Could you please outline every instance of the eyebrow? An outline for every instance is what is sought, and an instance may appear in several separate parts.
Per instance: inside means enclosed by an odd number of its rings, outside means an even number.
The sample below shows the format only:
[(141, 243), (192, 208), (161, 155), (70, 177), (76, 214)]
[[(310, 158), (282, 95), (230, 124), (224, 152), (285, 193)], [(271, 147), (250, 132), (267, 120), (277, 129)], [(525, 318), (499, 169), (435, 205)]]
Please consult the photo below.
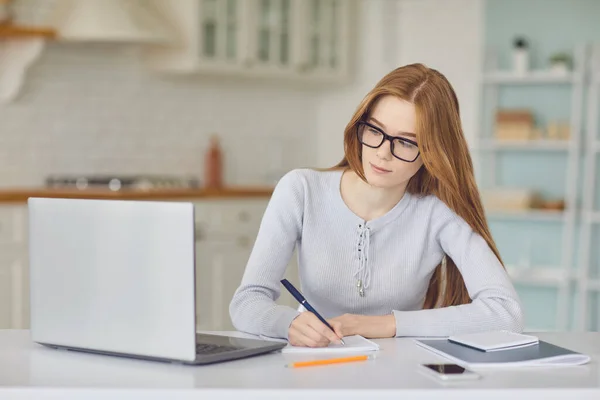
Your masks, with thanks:
[[(416, 138), (416, 134), (411, 132), (406, 132), (400, 131), (396, 133), (403, 136), (407, 136)], [(385, 130), (386, 129), (385, 125), (373, 117), (369, 117), (368, 120), (371, 120), (381, 127), (381, 128)]]

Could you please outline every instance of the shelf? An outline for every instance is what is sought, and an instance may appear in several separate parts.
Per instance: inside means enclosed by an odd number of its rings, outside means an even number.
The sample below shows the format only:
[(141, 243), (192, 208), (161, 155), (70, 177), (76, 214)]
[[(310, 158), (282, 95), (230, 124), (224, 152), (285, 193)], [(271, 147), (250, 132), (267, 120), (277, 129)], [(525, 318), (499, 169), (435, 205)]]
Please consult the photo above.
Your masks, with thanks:
[(567, 218), (568, 214), (562, 210), (541, 210), (531, 209), (533, 210), (513, 211), (492, 211), (486, 212), (487, 219), (523, 220), (537, 221), (544, 222), (562, 222)]
[(20, 26), (10, 25), (0, 25), (0, 39), (5, 38), (15, 38), (38, 37), (43, 37), (47, 38), (52, 39), (56, 38), (57, 34), (55, 30), (51, 28), (37, 27)]
[(539, 328), (534, 326), (530, 327), (531, 326), (526, 326), (524, 332), (531, 333), (549, 333), (560, 332), (555, 328)]
[(577, 76), (572, 73), (562, 74), (544, 70), (532, 71), (524, 75), (518, 75), (509, 71), (497, 71), (485, 73), (482, 80), (486, 83), (507, 84), (524, 84), (524, 85), (552, 83), (559, 84), (569, 84), (577, 82), (578, 80)]
[(584, 220), (591, 220), (592, 223), (600, 223), (600, 211), (589, 211), (588, 212), (584, 212), (583, 211), (582, 216)]
[(600, 291), (600, 279), (592, 279), (587, 282), (587, 286), (589, 290), (593, 290)]
[(564, 151), (568, 150), (571, 144), (571, 141), (563, 140), (542, 140), (516, 141), (510, 141), (490, 139), (482, 139), (478, 147), (484, 150), (507, 150), (536, 151)]
[(515, 282), (539, 286), (561, 286), (568, 283), (572, 279), (572, 275), (568, 271), (561, 267), (524, 267), (508, 266), (507, 264), (506, 268), (510, 277)]

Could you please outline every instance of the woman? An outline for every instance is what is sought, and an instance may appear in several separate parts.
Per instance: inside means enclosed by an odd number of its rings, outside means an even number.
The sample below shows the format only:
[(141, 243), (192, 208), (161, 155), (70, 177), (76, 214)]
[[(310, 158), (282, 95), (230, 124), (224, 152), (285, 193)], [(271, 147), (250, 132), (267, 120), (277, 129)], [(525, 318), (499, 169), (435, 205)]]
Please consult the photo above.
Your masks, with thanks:
[[(520, 302), (505, 270), (487, 225), (475, 180), (471, 160), (461, 126), (458, 101), (452, 87), (441, 73), (416, 63), (396, 69), (383, 78), (363, 100), (344, 131), (345, 158), (335, 167), (325, 171), (302, 169), (291, 171), (278, 182), (266, 211), (242, 281), (231, 302), (230, 311), (233, 324), (238, 330), (267, 336), (286, 338), (292, 345), (316, 347), (336, 343), (344, 336), (359, 335), (370, 338), (409, 336), (439, 336), (502, 329), (519, 332), (523, 330), (523, 316)], [(280, 293), (280, 283), (295, 246), (298, 246), (299, 272), (303, 293), (309, 303), (334, 327), (334, 333), (314, 315), (274, 303)]]

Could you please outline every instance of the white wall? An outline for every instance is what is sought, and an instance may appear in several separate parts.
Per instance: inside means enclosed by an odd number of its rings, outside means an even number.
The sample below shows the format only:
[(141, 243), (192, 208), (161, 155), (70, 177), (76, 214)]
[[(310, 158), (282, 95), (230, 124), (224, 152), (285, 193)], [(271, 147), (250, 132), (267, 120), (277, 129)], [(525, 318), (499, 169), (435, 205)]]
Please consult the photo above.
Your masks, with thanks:
[(140, 64), (134, 48), (111, 45), (92, 46), (52, 43), (45, 51), (40, 61), (29, 70), (23, 91), (15, 102), (0, 106), (0, 187), (42, 184), (47, 174), (65, 173), (80, 174), (189, 174), (202, 177), (204, 152), (211, 132), (222, 135), (226, 161), (226, 178), (229, 183), (253, 184), (272, 183), (269, 179), (269, 168), (287, 170), (295, 167), (314, 164), (313, 152), (308, 150), (316, 127), (315, 118), (314, 92), (274, 82), (181, 77), (162, 79), (152, 75)]
[(317, 110), (319, 152), (317, 162), (322, 167), (333, 165), (343, 157), (343, 130), (359, 102), (381, 77), (397, 66), (418, 62), (422, 62), (444, 74), (455, 88), (460, 102), (463, 126), (468, 141), (472, 145), (478, 128), (479, 80), (483, 41), (483, 0), (368, 0), (361, 3), (359, 25), (356, 78), (353, 83), (343, 90), (320, 97)]

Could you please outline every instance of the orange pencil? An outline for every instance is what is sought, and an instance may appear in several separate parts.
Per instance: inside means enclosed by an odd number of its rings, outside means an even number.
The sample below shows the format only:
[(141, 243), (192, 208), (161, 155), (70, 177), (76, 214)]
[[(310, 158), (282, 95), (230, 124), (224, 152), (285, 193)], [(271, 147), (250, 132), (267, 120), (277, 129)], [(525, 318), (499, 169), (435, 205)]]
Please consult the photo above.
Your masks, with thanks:
[(360, 356), (356, 356), (340, 358), (326, 359), (298, 362), (287, 364), (286, 367), (291, 368), (305, 367), (312, 366), (325, 365), (350, 362), (363, 361), (373, 358), (375, 356), (361, 355)]

